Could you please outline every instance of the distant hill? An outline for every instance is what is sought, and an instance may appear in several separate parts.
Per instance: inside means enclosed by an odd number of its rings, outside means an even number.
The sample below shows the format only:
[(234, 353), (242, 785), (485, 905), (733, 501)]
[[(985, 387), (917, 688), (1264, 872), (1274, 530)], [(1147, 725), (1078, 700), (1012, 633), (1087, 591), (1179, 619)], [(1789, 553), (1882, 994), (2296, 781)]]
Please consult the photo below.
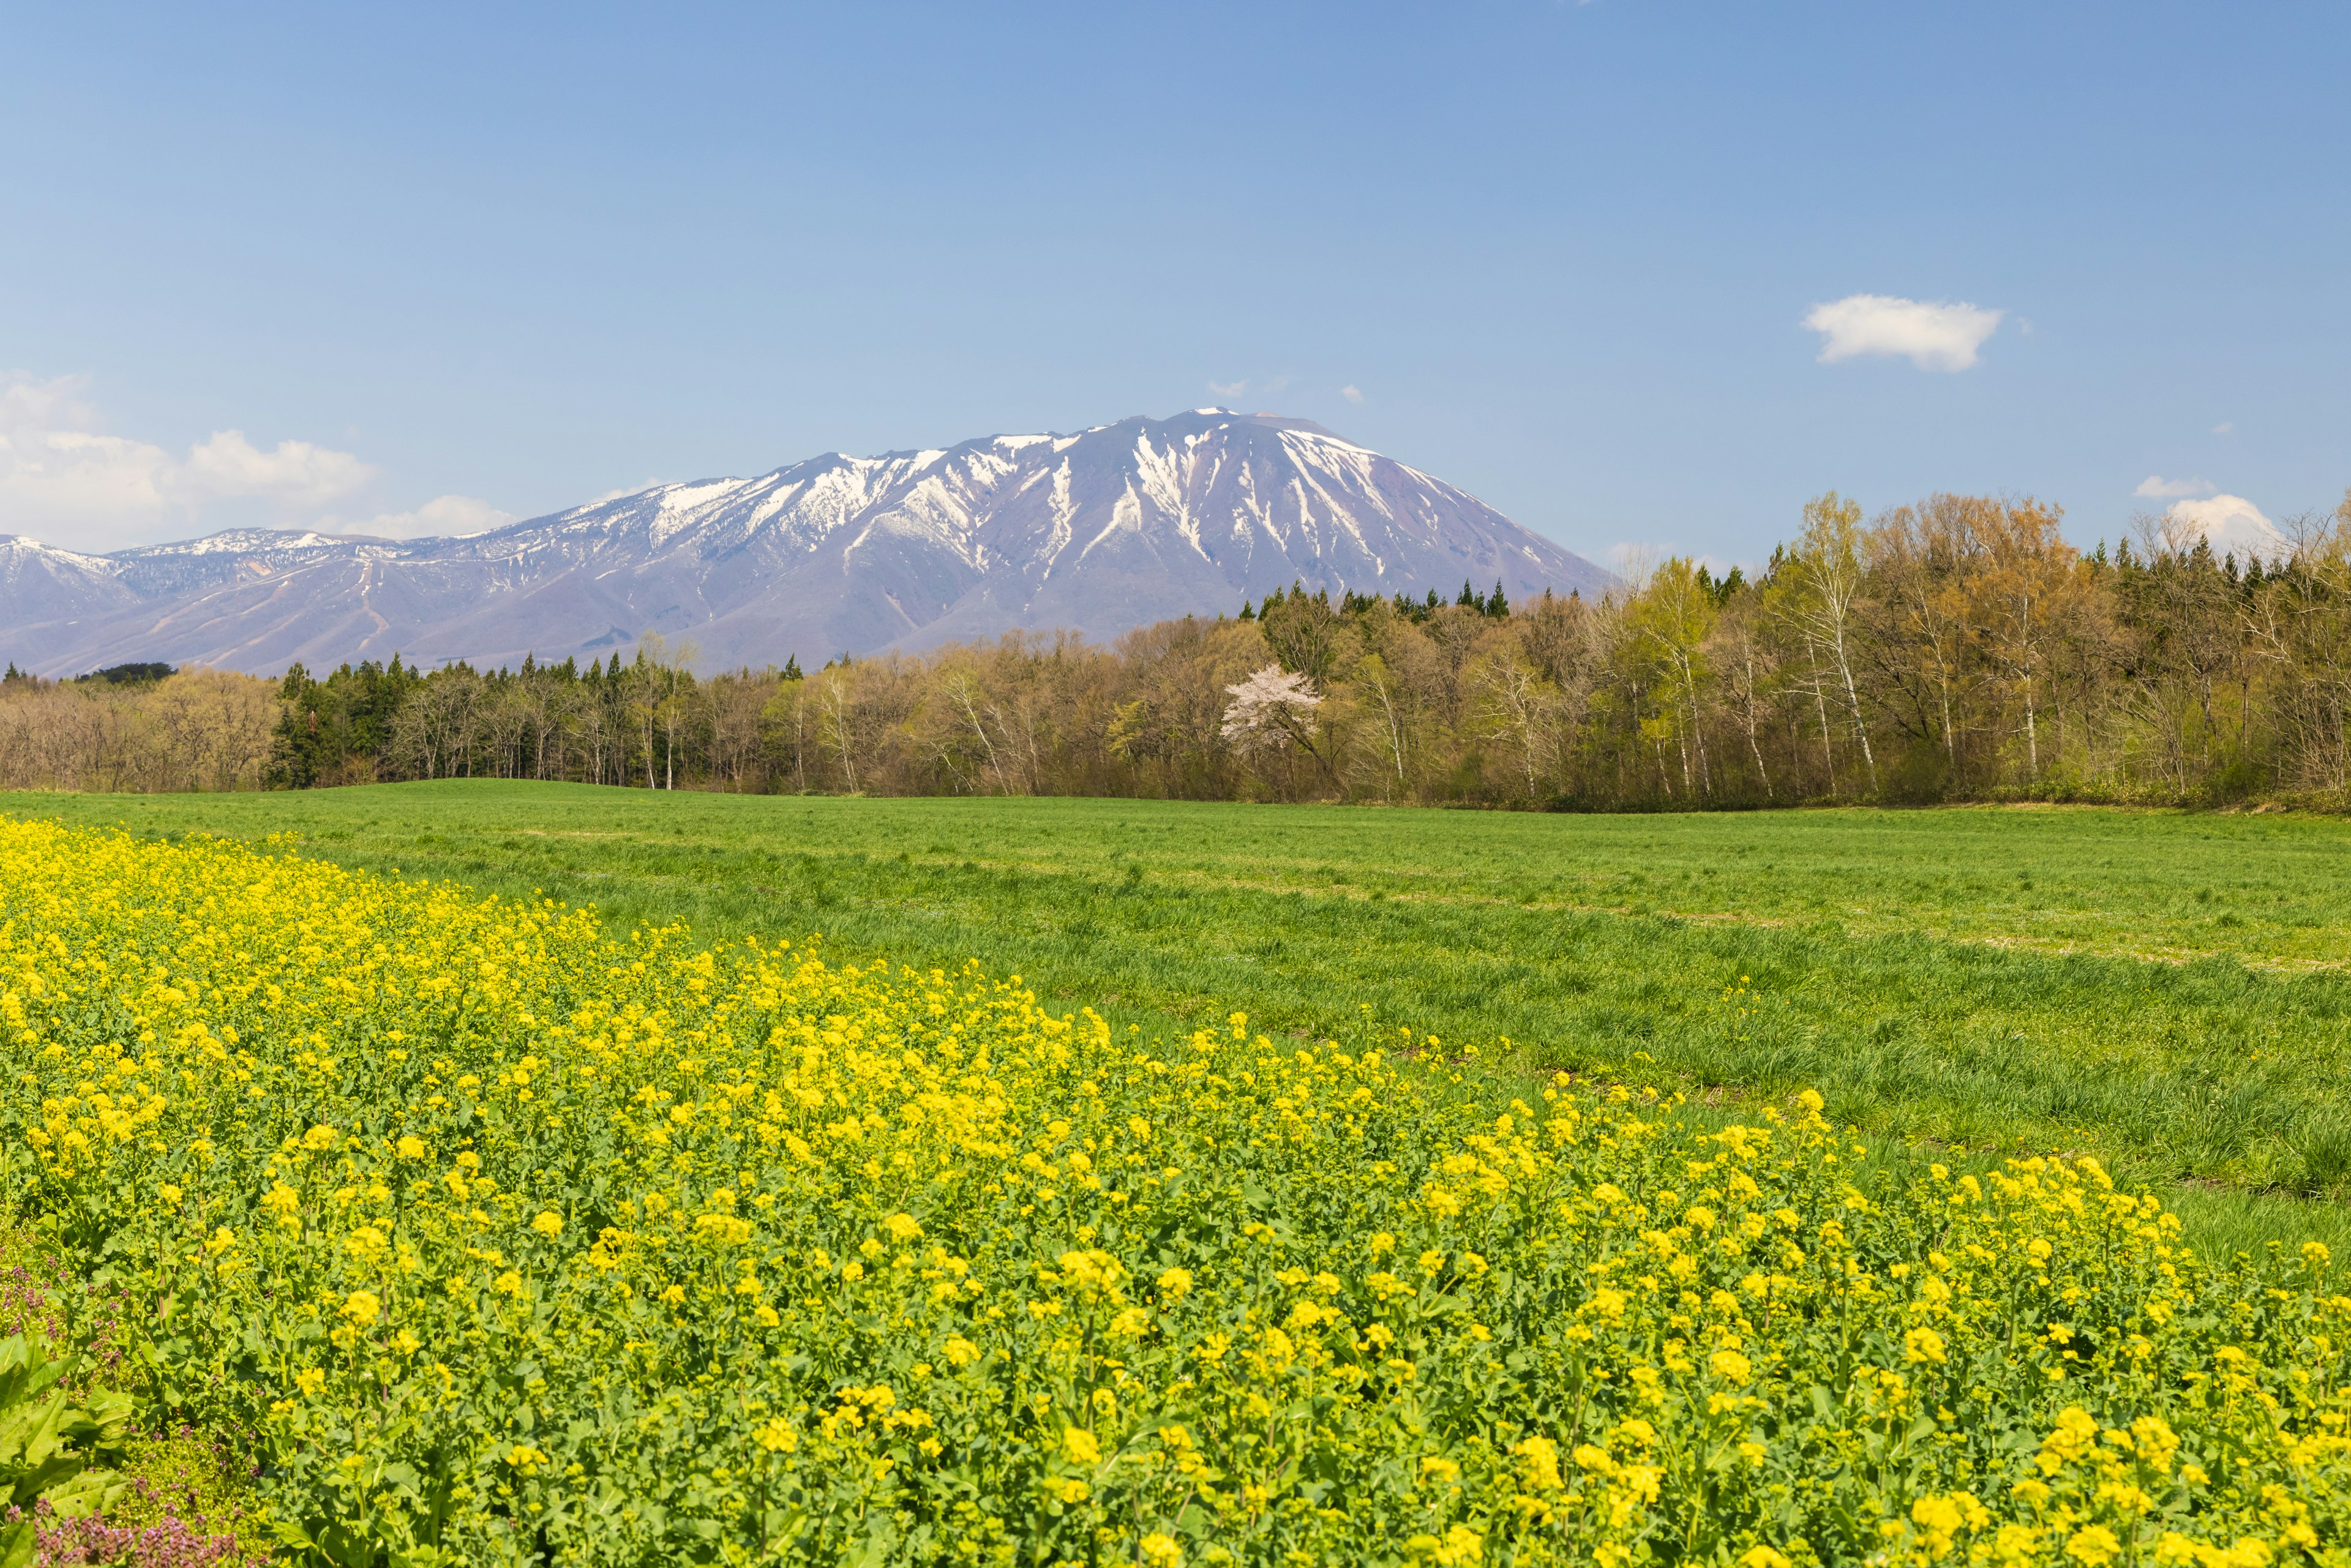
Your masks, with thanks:
[(605, 653), (653, 630), (699, 643), (706, 666), (910, 649), (1019, 629), (1076, 629), (1097, 640), (1184, 613), (1213, 614), (1290, 583), (1385, 595), (1503, 584), (1512, 598), (1604, 587), (1609, 575), (1453, 486), (1302, 420), (1201, 408), (1163, 421), (1138, 417), (1067, 435), (995, 435), (945, 449), (812, 458), (758, 477), (666, 485), (470, 536), (402, 540), (250, 529), (91, 557), (0, 535), (0, 655), (52, 676), (137, 660), (190, 661), (261, 673), (400, 653), (428, 666), (462, 657), (481, 665)]

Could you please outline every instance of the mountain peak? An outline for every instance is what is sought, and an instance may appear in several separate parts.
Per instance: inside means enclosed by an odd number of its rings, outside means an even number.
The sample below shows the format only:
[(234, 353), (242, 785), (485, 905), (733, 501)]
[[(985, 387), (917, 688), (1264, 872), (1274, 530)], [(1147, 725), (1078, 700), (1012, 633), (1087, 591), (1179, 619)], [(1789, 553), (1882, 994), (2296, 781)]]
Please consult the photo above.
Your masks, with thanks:
[(1019, 630), (1072, 630), (1101, 640), (1164, 618), (1222, 613), (1289, 584), (1384, 596), (1501, 582), (1512, 598), (1605, 587), (1609, 575), (1454, 487), (1305, 419), (1212, 407), (1058, 433), (996, 435), (863, 457), (832, 452), (756, 476), (664, 484), (465, 537), (392, 540), (308, 531), (237, 530), (94, 559), (51, 551), (35, 566), (0, 568), (0, 652), (47, 674), (133, 659), (191, 661), (262, 671), (404, 653), (412, 663), (516, 663), (527, 651), (551, 659), (654, 632), (695, 640), (714, 663), (781, 664), (788, 655), (909, 650)]

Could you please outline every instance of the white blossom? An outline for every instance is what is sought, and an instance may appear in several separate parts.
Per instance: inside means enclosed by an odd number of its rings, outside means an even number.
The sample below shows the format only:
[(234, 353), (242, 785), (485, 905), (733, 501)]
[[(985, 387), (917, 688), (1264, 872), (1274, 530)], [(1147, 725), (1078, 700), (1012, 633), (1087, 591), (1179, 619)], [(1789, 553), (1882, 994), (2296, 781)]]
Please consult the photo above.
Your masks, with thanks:
[(1270, 664), (1253, 673), (1244, 682), (1224, 688), (1232, 699), (1225, 710), (1220, 731), (1223, 739), (1244, 758), (1260, 749), (1279, 748), (1286, 745), (1305, 746), (1313, 730), (1314, 713), (1323, 700), (1305, 674), (1282, 671), (1278, 664)]

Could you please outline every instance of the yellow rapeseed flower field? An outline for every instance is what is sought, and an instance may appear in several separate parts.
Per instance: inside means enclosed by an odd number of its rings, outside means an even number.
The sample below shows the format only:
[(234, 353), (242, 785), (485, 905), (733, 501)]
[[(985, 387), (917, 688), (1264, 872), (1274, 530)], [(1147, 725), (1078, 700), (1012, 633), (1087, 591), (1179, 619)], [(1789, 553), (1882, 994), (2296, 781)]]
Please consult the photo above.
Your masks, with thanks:
[(172, 845), (0, 820), (0, 1018), (7, 1201), (78, 1269), (154, 1303), (140, 1352), (155, 1412), (259, 1443), (258, 1494), (290, 1555), (341, 1563), (899, 1562), (1219, 1563), (2132, 1563), (2235, 1568), (2347, 1556), (2351, 1311), (2322, 1254), (2212, 1263), (2190, 1256), (2172, 1218), (2085, 1161), (2021, 1160), (1998, 1175), (1873, 1178), (1813, 1098), (1718, 1131), (1634, 1102), (1552, 1089), (1495, 1112), (1378, 1034), (1310, 1046), (1228, 1027), (1163, 1040), (1043, 1010), (1018, 978), (834, 966), (780, 944), (703, 951), (675, 930), (606, 933), (590, 913), (358, 874), (287, 853), (204, 839)]

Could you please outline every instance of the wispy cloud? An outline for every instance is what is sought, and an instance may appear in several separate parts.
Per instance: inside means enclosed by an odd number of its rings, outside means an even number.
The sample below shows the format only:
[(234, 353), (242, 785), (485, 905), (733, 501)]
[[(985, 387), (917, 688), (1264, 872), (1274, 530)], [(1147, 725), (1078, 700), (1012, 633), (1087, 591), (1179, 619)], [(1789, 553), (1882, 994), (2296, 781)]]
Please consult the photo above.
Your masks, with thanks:
[(201, 527), (208, 508), (221, 502), (259, 503), (283, 515), (308, 512), (358, 493), (377, 478), (379, 470), (351, 454), (291, 439), (263, 450), (239, 430), (219, 430), (177, 456), (159, 444), (108, 433), (99, 409), (86, 397), (87, 378), (69, 376), (45, 380), (17, 371), (0, 374), (0, 512), (15, 528), (58, 544), (101, 550), (156, 535), (161, 528)]
[(1207, 383), (1209, 392), (1221, 397), (1238, 397), (1247, 392), (1249, 383), (1244, 380), (1238, 380), (1228, 382), (1220, 382), (1211, 380)]
[(2212, 427), (2210, 433), (2215, 435), (2226, 435), (2233, 434), (2234, 428), (2233, 420), (2223, 420)]
[(2199, 476), (2167, 480), (2157, 475), (2150, 475), (2135, 487), (2134, 496), (2144, 498), (2168, 498), (2200, 497), (2212, 494), (2217, 487)]
[(1352, 404), (1362, 404), (1364, 401), (1364, 395), (1359, 388), (1352, 383), (1340, 389), (1340, 395)]
[(1977, 364), (1980, 347), (1997, 330), (2005, 312), (1962, 302), (1926, 301), (1874, 294), (1857, 294), (1814, 307), (1802, 323), (1824, 338), (1818, 359), (1824, 363), (1866, 356), (1905, 357), (1923, 371), (1959, 371)]

